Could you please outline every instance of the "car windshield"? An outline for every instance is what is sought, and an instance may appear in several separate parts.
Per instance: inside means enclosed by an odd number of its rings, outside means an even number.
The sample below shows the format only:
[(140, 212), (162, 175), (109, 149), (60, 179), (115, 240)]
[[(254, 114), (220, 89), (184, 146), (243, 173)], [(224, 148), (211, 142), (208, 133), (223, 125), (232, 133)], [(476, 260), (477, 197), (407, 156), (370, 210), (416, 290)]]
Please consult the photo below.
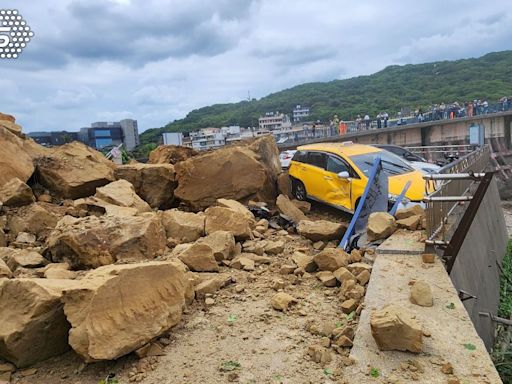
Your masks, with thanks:
[(388, 176), (392, 176), (406, 173), (410, 172), (414, 170), (411, 166), (406, 163), (398, 156), (394, 154), (387, 151), (378, 151), (380, 152), (375, 152), (351, 156), (349, 157), (363, 173), (368, 176), (376, 156), (380, 156), (382, 161), (383, 170)]

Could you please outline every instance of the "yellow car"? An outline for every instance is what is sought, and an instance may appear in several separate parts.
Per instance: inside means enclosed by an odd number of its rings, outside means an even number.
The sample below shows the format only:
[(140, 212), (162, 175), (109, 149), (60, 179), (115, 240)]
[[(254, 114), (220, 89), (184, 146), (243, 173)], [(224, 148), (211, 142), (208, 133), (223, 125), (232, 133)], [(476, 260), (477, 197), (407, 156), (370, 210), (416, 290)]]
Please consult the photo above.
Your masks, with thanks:
[(427, 191), (425, 182), (420, 171), (415, 170), (399, 157), (387, 151), (371, 146), (347, 142), (343, 143), (323, 143), (300, 146), (292, 159), (289, 169), (294, 196), (299, 200), (312, 199), (334, 206), (350, 213), (354, 212), (367, 184), (369, 175), (374, 159), (377, 155), (381, 157), (383, 170), (387, 174), (389, 183), (388, 190), (391, 200), (399, 195), (407, 182), (411, 180), (411, 184), (405, 196), (410, 202), (421, 202)]

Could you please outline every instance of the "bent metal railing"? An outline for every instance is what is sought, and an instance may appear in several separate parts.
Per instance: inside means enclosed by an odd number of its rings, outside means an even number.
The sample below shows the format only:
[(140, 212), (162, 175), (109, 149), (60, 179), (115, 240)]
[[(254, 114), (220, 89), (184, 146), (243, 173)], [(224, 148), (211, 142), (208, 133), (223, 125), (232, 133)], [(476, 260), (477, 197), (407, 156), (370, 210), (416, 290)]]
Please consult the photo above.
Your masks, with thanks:
[(449, 244), (450, 238), (463, 215), (468, 204), (473, 198), (472, 194), (475, 190), (478, 183), (484, 176), (483, 172), (489, 165), (491, 156), (490, 147), (486, 145), (443, 167), (438, 174), (425, 175), (424, 179), (431, 183), (435, 183), (436, 187), (434, 192), (425, 197), (424, 201), (426, 204), (426, 229), (427, 235), (426, 244), (429, 245), (445, 247)]

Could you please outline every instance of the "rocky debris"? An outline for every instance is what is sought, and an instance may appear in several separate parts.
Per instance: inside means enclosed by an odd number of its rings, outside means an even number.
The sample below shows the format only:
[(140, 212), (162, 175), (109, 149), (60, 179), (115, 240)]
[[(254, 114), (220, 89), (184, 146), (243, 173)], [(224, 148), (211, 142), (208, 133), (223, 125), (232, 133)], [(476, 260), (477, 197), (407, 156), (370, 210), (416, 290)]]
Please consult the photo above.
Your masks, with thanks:
[(311, 359), (313, 361), (320, 364), (326, 364), (332, 361), (332, 357), (331, 354), (328, 349), (320, 345), (312, 345), (308, 347), (308, 352), (307, 352)]
[(0, 247), (6, 247), (7, 245), (7, 240), (6, 235), (3, 229), (0, 228)]
[(255, 225), (254, 220), (249, 220), (244, 214), (230, 208), (220, 207), (211, 207), (205, 210), (206, 217), (205, 224), (205, 230), (206, 234), (210, 234), (216, 231), (227, 231), (233, 233), (233, 234), (237, 240), (243, 240), (250, 239), (252, 235), (251, 225)]
[(298, 251), (296, 251), (292, 254), (292, 258), (293, 262), (297, 265), (297, 267), (302, 269), (306, 272), (310, 273), (315, 271), (319, 268), (315, 262), (313, 257)]
[(12, 207), (16, 207), (30, 204), (35, 201), (35, 198), (32, 191), (30, 187), (22, 181), (19, 178), (15, 177), (0, 187), (0, 202), (2, 202), (4, 206)]
[(185, 264), (193, 271), (198, 272), (219, 272), (219, 267), (215, 258), (214, 251), (211, 246), (207, 244), (201, 243), (196, 242), (179, 254), (178, 258)]
[(347, 299), (353, 299), (356, 301), (358, 301), (364, 297), (365, 291), (364, 287), (356, 283), (355, 281), (351, 280), (346, 280), (342, 282), (341, 289), (340, 288), (341, 293), (340, 297), (346, 300)]
[(7, 122), (14, 123), (15, 123), (15, 117), (9, 114), (5, 114), (0, 112), (0, 123), (3, 124)]
[(63, 353), (69, 349), (68, 340), (69, 323), (64, 315), (63, 308), (60, 300), (64, 289), (76, 286), (76, 282), (69, 280), (27, 279), (0, 280), (0, 325), (0, 357), (13, 363), (19, 368), (25, 367), (32, 364)]
[(138, 213), (147, 212), (151, 212), (151, 207), (137, 195), (132, 184), (126, 180), (120, 179), (120, 180), (110, 183), (102, 187), (97, 188), (96, 191), (95, 197), (111, 204), (123, 207), (133, 208), (137, 210)]
[(441, 368), (441, 372), (445, 374), (450, 375), (454, 373), (454, 370), (452, 364), (449, 362), (445, 362), (447, 363), (442, 364)]
[(111, 264), (117, 261), (139, 261), (152, 259), (163, 253), (166, 245), (165, 231), (157, 215), (150, 212), (141, 216), (123, 217), (111, 216), (75, 218), (67, 216), (60, 220), (48, 238), (46, 244), (53, 261), (58, 262), (64, 261), (69, 263), (73, 269), (94, 268), (104, 265)]
[(114, 172), (116, 179), (123, 179), (128, 181), (133, 185), (135, 192), (153, 208), (165, 209), (170, 208), (173, 203), (174, 197), (174, 190), (176, 186), (174, 167), (170, 164), (148, 164), (137, 163), (118, 166)]
[(291, 305), (298, 303), (297, 299), (296, 299), (292, 296), (284, 292), (280, 292), (276, 294), (271, 298), (271, 303), (272, 307), (276, 310), (283, 311), (285, 311), (289, 309)]
[(316, 273), (316, 277), (320, 280), (323, 285), (327, 287), (335, 287), (337, 284), (337, 280), (333, 273), (330, 271), (321, 271)]
[(75, 199), (90, 196), (94, 194), (97, 188), (107, 184), (115, 180), (113, 170), (115, 165), (107, 159), (99, 152), (79, 142), (73, 142), (65, 145), (52, 148), (49, 153), (37, 160), (37, 174), (42, 184), (50, 190), (65, 198)]
[(370, 322), (372, 335), (376, 342), (380, 350), (391, 350), (408, 351), (419, 354), (422, 350), (422, 329), (420, 323), (415, 319), (413, 314), (403, 307), (395, 304), (389, 304), (371, 314)]
[(290, 218), (294, 222), (298, 224), (302, 220), (307, 220), (307, 218), (302, 211), (293, 204), (289, 198), (281, 194), (277, 198), (276, 203), (277, 207), (282, 214)]
[(311, 221), (307, 220), (303, 220), (298, 223), (297, 232), (301, 235), (312, 241), (321, 241), (340, 240), (344, 233), (347, 227), (345, 223), (336, 223), (325, 220)]
[(293, 198), (292, 190), (292, 186), (290, 178), (287, 172), (283, 172), (278, 176), (277, 181), (278, 193), (283, 195), (289, 198)]
[(431, 264), (435, 263), (436, 255), (434, 254), (422, 254), (422, 259), (423, 263)]
[(217, 199), (217, 205), (221, 207), (228, 208), (241, 214), (248, 220), (250, 221), (254, 221), (255, 219), (254, 214), (242, 204), (236, 200), (228, 199), (220, 198), (222, 199)]
[(150, 152), (149, 157), (148, 163), (153, 164), (174, 164), (188, 159), (199, 154), (197, 151), (189, 147), (170, 145), (162, 145)]
[(219, 261), (232, 259), (236, 251), (236, 245), (234, 237), (231, 232), (223, 231), (217, 231), (207, 236), (198, 239), (196, 243), (201, 244), (206, 244), (212, 249), (215, 260)]
[(212, 294), (224, 287), (228, 286), (232, 281), (232, 276), (221, 275), (213, 278), (206, 279), (195, 286), (194, 290), (196, 299), (203, 299), (208, 294)]
[(421, 206), (417, 205), (413, 205), (413, 206), (406, 208), (402, 209), (398, 209), (395, 215), (396, 220), (400, 220), (408, 218), (412, 216), (416, 216), (418, 215), (422, 217), (425, 216), (425, 212), (423, 208)]
[(69, 270), (70, 266), (66, 263), (51, 263), (46, 266), (43, 271), (45, 278), (50, 279), (74, 279), (77, 277), (77, 273)]
[(27, 232), (19, 232), (17, 236), (15, 241), (17, 244), (30, 245), (34, 244), (36, 241), (36, 236)]
[(195, 213), (179, 211), (178, 209), (173, 209), (162, 212), (162, 222), (165, 228), (167, 236), (174, 239), (179, 243), (184, 243), (193, 242), (205, 235), (205, 215), (202, 213)]
[(273, 255), (277, 255), (281, 254), (284, 250), (285, 246), (285, 242), (281, 240), (277, 240), (275, 241), (267, 241), (266, 245), (265, 245), (264, 249), (267, 254)]
[(394, 233), (397, 227), (395, 219), (393, 216), (386, 212), (374, 212), (370, 214), (368, 219), (367, 230), (367, 234), (369, 242), (381, 239), (385, 239), (390, 236)]
[(310, 212), (311, 208), (311, 203), (310, 203), (306, 201), (301, 201), (296, 199), (292, 199), (294, 200), (291, 200), (293, 204), (303, 212), (305, 213)]
[(366, 271), (370, 272), (372, 268), (371, 265), (364, 263), (352, 263), (347, 266), (347, 268), (352, 274), (356, 276), (360, 274), (364, 271)]
[(31, 156), (25, 151), (24, 144), (24, 140), (19, 137), (10, 130), (1, 125), (0, 128), (0, 186), (4, 185), (14, 178), (17, 178), (24, 182), (28, 181), (34, 171), (34, 166)]
[(182, 269), (172, 262), (147, 262), (136, 264), (104, 266), (90, 272), (81, 280), (79, 287), (65, 290), (62, 300), (64, 304), (64, 312), (71, 325), (69, 333), (69, 345), (87, 362), (115, 359), (139, 348), (168, 330), (180, 321), (185, 303), (188, 282)]
[(255, 269), (256, 264), (254, 259), (246, 256), (246, 255), (250, 255), (248, 254), (242, 254), (240, 255), (235, 257), (230, 264), (231, 267), (236, 269), (248, 271), (254, 271)]
[(334, 271), (333, 273), (337, 280), (341, 283), (342, 283), (349, 280), (355, 281), (357, 279), (356, 278), (348, 269), (344, 267), (340, 267), (340, 268)]
[(5, 262), (1, 257), (0, 260), (0, 279), (4, 277), (7, 278), (11, 278), (12, 276), (12, 272)]
[(252, 143), (245, 143), (239, 146), (229, 146), (195, 156), (184, 161), (178, 162), (175, 167), (178, 186), (175, 191), (175, 196), (194, 210), (200, 210), (213, 205), (218, 198), (223, 198), (244, 201), (252, 199), (262, 201), (272, 201), (276, 195), (276, 182), (280, 169), (275, 169), (274, 164), (279, 164), (278, 151), (273, 138), (269, 137), (262, 137), (257, 139)]
[(369, 270), (364, 270), (358, 274), (356, 278), (357, 278), (358, 282), (363, 286), (367, 284), (369, 282), (371, 274), (370, 274)]
[(433, 307), (433, 296), (432, 291), (430, 286), (427, 282), (423, 281), (417, 281), (410, 287), (410, 301), (414, 304), (425, 307)]
[(73, 205), (75, 209), (79, 212), (85, 212), (85, 214), (79, 214), (79, 216), (92, 215), (101, 216), (103, 215), (125, 217), (134, 216), (138, 214), (139, 210), (133, 207), (128, 207), (112, 204), (94, 196), (90, 197), (74, 200)]
[(3, 247), (5, 248), (0, 248), (0, 256), (10, 269), (12, 271), (16, 270), (18, 267), (27, 268), (33, 268), (42, 267), (50, 263), (42, 255), (35, 251), (23, 249), (20, 250), (12, 248), (7, 248)]
[(419, 227), (421, 222), (422, 216), (418, 215), (414, 215), (416, 216), (412, 216), (402, 219), (396, 221), (398, 228), (402, 228), (410, 230), (415, 230)]
[(15, 215), (9, 218), (8, 227), (11, 234), (16, 235), (21, 232), (26, 232), (34, 234), (39, 238), (45, 238), (56, 225), (60, 217), (48, 209), (46, 207), (43, 203), (35, 203), (18, 209)]
[(346, 267), (348, 265), (349, 255), (345, 251), (340, 248), (327, 248), (315, 255), (313, 259), (317, 265), (319, 270), (324, 271), (329, 271), (333, 272), (337, 270), (342, 267)]
[(344, 301), (343, 301), (341, 305), (341, 310), (342, 308), (343, 313), (348, 314), (356, 310), (356, 309), (358, 305), (357, 301), (353, 299), (348, 299)]

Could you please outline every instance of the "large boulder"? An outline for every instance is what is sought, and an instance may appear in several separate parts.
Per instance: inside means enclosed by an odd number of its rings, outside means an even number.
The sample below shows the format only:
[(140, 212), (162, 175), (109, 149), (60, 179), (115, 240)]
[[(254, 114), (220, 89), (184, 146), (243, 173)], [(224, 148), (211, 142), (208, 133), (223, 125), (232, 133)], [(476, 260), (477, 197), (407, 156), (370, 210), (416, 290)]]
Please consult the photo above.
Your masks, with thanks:
[(197, 240), (197, 244), (206, 244), (212, 249), (214, 257), (217, 261), (220, 261), (230, 259), (233, 257), (236, 251), (236, 245), (234, 236), (231, 232), (223, 231), (217, 231), (208, 235)]
[(203, 243), (194, 243), (179, 254), (178, 258), (194, 272), (219, 272), (219, 267), (215, 257), (215, 253), (211, 246), (207, 244)]
[(210, 234), (219, 231), (227, 231), (232, 233), (237, 240), (246, 240), (252, 237), (251, 227), (254, 223), (254, 220), (249, 219), (244, 214), (229, 208), (221, 207), (210, 207), (205, 212), (206, 216), (205, 229), (206, 234)]
[(0, 126), (0, 186), (4, 185), (12, 179), (17, 178), (24, 182), (28, 181), (34, 171), (34, 166), (32, 158), (24, 149), (24, 140), (19, 137), (11, 131), (3, 126)]
[(166, 231), (167, 237), (175, 240), (179, 243), (186, 243), (193, 242), (205, 235), (205, 215), (201, 213), (184, 212), (177, 209), (173, 209), (162, 212), (161, 216), (163, 225), (164, 225)]
[(398, 209), (395, 215), (395, 219), (400, 220), (405, 219), (414, 216), (418, 216), (418, 215), (422, 217), (425, 216), (425, 210), (419, 205), (412, 205), (411, 207), (400, 209)]
[(317, 265), (319, 270), (324, 271), (329, 271), (333, 272), (337, 270), (342, 267), (346, 267), (348, 265), (350, 257), (343, 249), (339, 248), (327, 248), (315, 255), (313, 259)]
[(367, 230), (367, 236), (369, 241), (373, 241), (383, 239), (385, 239), (390, 236), (394, 233), (397, 227), (396, 221), (393, 216), (386, 212), (374, 212), (370, 214), (368, 219)]
[(157, 215), (149, 213), (139, 216), (124, 217), (116, 216), (111, 216), (75, 218), (67, 216), (60, 220), (53, 232), (49, 236), (46, 243), (53, 262), (68, 262), (73, 269), (94, 268), (120, 261), (139, 261), (152, 259), (163, 253), (166, 245), (165, 231)]
[(128, 181), (122, 179), (108, 184), (102, 187), (97, 188), (96, 191), (95, 197), (111, 204), (123, 207), (127, 207), (136, 209), (138, 213), (151, 211), (151, 207), (137, 195), (132, 184)]
[(174, 197), (174, 190), (176, 186), (174, 167), (170, 164), (150, 164), (135, 163), (120, 166), (116, 168), (115, 173), (116, 179), (124, 179), (130, 182), (134, 187), (137, 194), (143, 199), (153, 208), (167, 209), (172, 205)]
[(114, 175), (114, 164), (110, 161), (101, 153), (79, 142), (73, 142), (52, 149), (47, 155), (42, 157), (37, 160), (37, 172), (39, 179), (44, 186), (65, 198), (75, 199), (90, 196), (94, 194), (97, 188), (107, 184), (115, 180)]
[(30, 204), (35, 201), (35, 198), (32, 191), (30, 187), (18, 178), (13, 178), (2, 186), (0, 184), (0, 201), (6, 206), (12, 207), (16, 207)]
[(13, 362), (19, 369), (54, 356), (61, 354), (69, 349), (68, 340), (68, 334), (70, 326), (63, 312), (63, 306), (60, 300), (64, 289), (78, 286), (77, 282), (69, 280), (33, 279), (0, 279), (0, 333), (0, 358)]
[(330, 221), (324, 220), (313, 221), (305, 220), (301, 220), (298, 224), (297, 228), (297, 232), (301, 235), (313, 241), (321, 241), (340, 240), (345, 231), (348, 226), (344, 223), (335, 223)]
[[(190, 158), (175, 165), (178, 186), (175, 192), (175, 196), (195, 210), (200, 210), (214, 204), (218, 198), (247, 201), (251, 199), (258, 201), (270, 201), (274, 199), (276, 194), (276, 181), (280, 170), (276, 170), (274, 166), (274, 160), (279, 161), (277, 148), (273, 139), (264, 139), (270, 143), (261, 147), (248, 145), (242, 146), (228, 146)], [(261, 154), (255, 151), (266, 148)], [(275, 151), (268, 148), (274, 146)]]
[(217, 205), (222, 207), (229, 208), (240, 213), (244, 216), (249, 220), (255, 220), (255, 217), (253, 213), (241, 203), (235, 200), (220, 198), (222, 199), (217, 199)]
[(177, 324), (181, 318), (189, 283), (182, 269), (177, 264), (170, 262), (148, 262), (146, 263), (104, 266), (88, 273), (80, 282), (80, 287), (65, 290), (62, 298), (65, 314), (72, 327), (69, 333), (69, 345), (87, 362), (115, 359), (136, 350)]
[(15, 215), (10, 217), (8, 223), (8, 228), (13, 235), (16, 235), (21, 232), (26, 232), (34, 234), (39, 238), (43, 238), (53, 230), (59, 219), (59, 215), (53, 212), (43, 203), (35, 203), (28, 206), (23, 207), (18, 210)]
[(148, 163), (153, 164), (175, 164), (182, 161), (189, 159), (189, 158), (197, 155), (199, 153), (197, 151), (189, 147), (170, 145), (162, 145), (150, 152), (149, 157)]
[(372, 335), (376, 342), (379, 349), (384, 351), (389, 350), (410, 351), (408, 352), (419, 353), (422, 351), (422, 336), (423, 334), (421, 324), (415, 318), (414, 314), (410, 313), (405, 307), (394, 304), (389, 304), (371, 314), (370, 321), (371, 331)]
[(307, 220), (307, 218), (303, 212), (294, 204), (292, 202), (289, 198), (281, 194), (277, 197), (276, 204), (280, 212), (291, 219), (293, 222), (298, 223), (303, 220)]
[(48, 260), (36, 251), (24, 249), (18, 249), (7, 247), (0, 247), (0, 257), (7, 265), (10, 269), (12, 271), (19, 267), (26, 268), (33, 268), (42, 267), (48, 264)]

